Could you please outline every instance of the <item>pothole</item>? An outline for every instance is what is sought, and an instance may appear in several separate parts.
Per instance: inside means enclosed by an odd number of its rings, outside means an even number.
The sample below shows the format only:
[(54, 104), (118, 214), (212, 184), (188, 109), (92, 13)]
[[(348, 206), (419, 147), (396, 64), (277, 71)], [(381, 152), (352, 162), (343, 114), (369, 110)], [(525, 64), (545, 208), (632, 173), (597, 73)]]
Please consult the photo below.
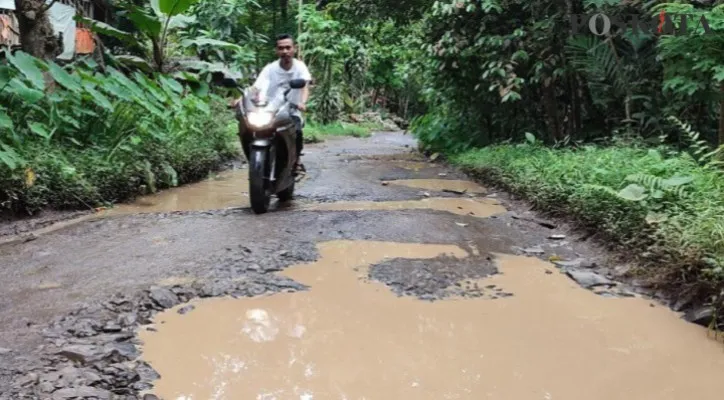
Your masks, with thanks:
[(248, 188), (248, 169), (235, 169), (220, 173), (213, 178), (192, 184), (164, 190), (158, 193), (142, 197), (132, 203), (120, 205), (104, 213), (107, 215), (145, 213), (155, 213), (179, 211), (201, 211), (239, 207), (249, 207)]
[(59, 289), (64, 287), (64, 285), (58, 282), (44, 282), (35, 286), (34, 289), (41, 290), (46, 290)]
[(189, 285), (193, 283), (199, 279), (193, 277), (187, 276), (174, 276), (172, 277), (164, 278), (158, 282), (158, 285), (167, 287)]
[(446, 191), (462, 193), (481, 194), (488, 192), (485, 188), (472, 181), (447, 179), (402, 179), (400, 180), (394, 180), (384, 181), (383, 184), (387, 184), (403, 186), (413, 188), (439, 192)]
[(423, 156), (417, 152), (409, 152), (405, 153), (383, 154), (372, 155), (352, 154), (346, 158), (351, 161), (364, 160), (368, 160), (390, 162), (394, 163), (397, 162), (405, 163), (410, 162), (416, 162), (429, 164), (424, 156)]
[(401, 166), (402, 169), (418, 172), (421, 170), (428, 168), (434, 167), (434, 165), (424, 162), (403, 162)]
[(460, 198), (427, 198), (420, 200), (394, 201), (381, 201), (377, 202), (369, 201), (347, 201), (300, 206), (298, 209), (305, 210), (328, 211), (386, 211), (419, 209), (426, 209), (444, 211), (459, 215), (484, 218), (504, 213), (508, 211), (497, 201), (490, 199)]
[(442, 267), (435, 259), (459, 263), (473, 259), (458, 246), (376, 242), (335, 241), (319, 244), (320, 260), (291, 267), (281, 274), (310, 287), (307, 291), (244, 299), (219, 298), (193, 302), (194, 309), (180, 315), (181, 304), (155, 317), (157, 332), (139, 332), (144, 345), (142, 357), (161, 374), (152, 392), (165, 399), (289, 399), (375, 398), (382, 399), (501, 398), (600, 399), (623, 398), (642, 399), (719, 398), (724, 387), (724, 361), (719, 343), (705, 340), (705, 329), (685, 322), (663, 307), (651, 308), (648, 301), (637, 298), (604, 298), (584, 289), (543, 260), (496, 254), (497, 275), (469, 279), (468, 284), (486, 285), (486, 289), (514, 294), (494, 301), (470, 298), (426, 302), (410, 296), (399, 297), (384, 284), (366, 278), (371, 264), (383, 265), (374, 275), (393, 266), (418, 268), (398, 259), (431, 260), (431, 271)]

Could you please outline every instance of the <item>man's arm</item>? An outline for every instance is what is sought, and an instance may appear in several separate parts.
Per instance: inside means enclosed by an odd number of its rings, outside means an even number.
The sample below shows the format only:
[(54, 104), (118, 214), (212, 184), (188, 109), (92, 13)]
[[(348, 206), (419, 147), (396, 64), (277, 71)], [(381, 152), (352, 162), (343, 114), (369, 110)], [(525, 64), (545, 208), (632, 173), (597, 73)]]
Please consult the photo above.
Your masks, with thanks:
[(256, 89), (257, 93), (261, 93), (265, 94), (268, 90), (269, 80), (269, 64), (263, 68), (261, 72), (258, 76), (253, 85), (252, 88)]
[(306, 105), (310, 95), (310, 85), (312, 81), (312, 77), (306, 65), (302, 61), (301, 66), (302, 66), (301, 71), (301, 78), (308, 82), (302, 90), (301, 97), (300, 111), (306, 111), (307, 108)]
[(302, 95), (301, 93), (302, 101), (301, 99), (300, 109), (302, 109), (302, 111), (306, 111), (306, 106), (310, 93), (309, 88), (309, 84), (302, 89)]
[[(260, 93), (266, 93), (269, 82), (269, 67), (267, 64), (262, 70), (251, 87), (252, 96), (256, 99), (258, 99)], [(234, 107), (241, 101), (241, 97), (240, 97), (234, 101)]]
[(260, 90), (266, 88), (264, 87), (268, 84), (269, 78), (268, 79), (269, 73), (269, 68), (267, 64), (262, 70), (257, 77), (253, 85), (253, 87), (254, 87)]

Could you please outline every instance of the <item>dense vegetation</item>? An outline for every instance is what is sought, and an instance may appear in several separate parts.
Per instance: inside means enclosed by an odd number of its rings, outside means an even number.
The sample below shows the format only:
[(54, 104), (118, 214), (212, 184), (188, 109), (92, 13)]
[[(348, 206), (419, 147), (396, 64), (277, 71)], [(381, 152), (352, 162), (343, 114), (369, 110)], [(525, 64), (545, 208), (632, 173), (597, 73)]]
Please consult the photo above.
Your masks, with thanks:
[[(341, 81), (341, 96), (370, 106), (382, 101), (389, 110), (412, 120), (412, 128), (426, 151), (440, 153), (492, 183), (502, 185), (530, 199), (538, 208), (571, 217), (582, 226), (602, 233), (606, 240), (645, 266), (636, 273), (652, 278), (687, 298), (721, 304), (724, 281), (724, 195), (721, 182), (724, 135), (724, 5), (711, 1), (681, 2), (598, 0), (409, 0), (401, 2), (362, 0), (325, 2), (327, 18), (339, 21), (338, 45), (359, 48), (346, 62), (346, 67), (366, 76), (366, 99), (359, 100), (351, 77)], [(651, 19), (663, 32), (623, 32), (615, 28), (605, 36), (572, 32), (571, 15), (598, 12), (625, 18), (633, 14)], [(682, 27), (675, 14), (690, 14), (684, 35), (668, 34)]]
[[(410, 122), (425, 151), (437, 152), (489, 180), (525, 196), (542, 209), (565, 214), (606, 234), (609, 242), (629, 251), (646, 267), (642, 272), (704, 300), (724, 289), (724, 193), (721, 178), (724, 137), (724, 4), (719, 0), (677, 1), (572, 0), (323, 0), (299, 3), (286, 0), (116, 0), (111, 24), (91, 23), (105, 45), (102, 54), (61, 67), (43, 58), (36, 45), (22, 48), (39, 59), (16, 53), (0, 70), (0, 152), (1, 208), (32, 211), (47, 206), (75, 206), (123, 199), (143, 186), (150, 190), (199, 178), (234, 153), (233, 120), (220, 121), (210, 116), (223, 114), (223, 101), (236, 93), (215, 85), (221, 76), (232, 77), (247, 85), (264, 64), (274, 59), (273, 36), (284, 31), (296, 35), (302, 56), (315, 77), (311, 100), (309, 140), (342, 132), (365, 136), (370, 126), (349, 123), (363, 121), (370, 111), (394, 114)], [(664, 10), (663, 33), (613, 30), (604, 36), (573, 32), (570, 15), (601, 12), (611, 17), (637, 15), (658, 21)], [(676, 13), (690, 14), (684, 35), (670, 35), (670, 28), (681, 28), (680, 19), (665, 17)]]
[[(71, 73), (51, 61), (43, 61), (19, 52), (9, 57), (10, 65), (1, 69), (0, 92), (3, 106), (0, 110), (0, 124), (3, 129), (0, 147), (0, 180), (2, 208), (15, 211), (36, 211), (46, 206), (69, 207), (95, 206), (205, 177), (207, 172), (236, 153), (229, 138), (234, 136), (228, 126), (214, 118), (225, 105), (218, 99), (205, 99), (188, 92), (176, 81), (160, 74), (155, 80), (139, 73), (127, 76), (110, 67), (103, 73), (95, 71), (86, 64), (76, 65)], [(53, 80), (49, 85), (45, 80), (42, 71), (47, 71)]]
[[(412, 127), (427, 150), (445, 153), (457, 163), (489, 180), (525, 196), (542, 209), (573, 217), (580, 224), (606, 234), (607, 243), (618, 246), (646, 266), (638, 273), (654, 278), (687, 297), (721, 304), (724, 285), (724, 217), (721, 162), (724, 139), (724, 6), (702, 1), (694, 5), (683, 2), (628, 2), (612, 0), (518, 1), (431, 1), (426, 13), (416, 22), (422, 49), (412, 70), (423, 84), (426, 112), (416, 118)], [(613, 31), (604, 37), (571, 33), (570, 14), (602, 12), (610, 16), (635, 14), (657, 18), (661, 12), (691, 14), (685, 35), (663, 35)], [(673, 19), (676, 30), (681, 22)]]

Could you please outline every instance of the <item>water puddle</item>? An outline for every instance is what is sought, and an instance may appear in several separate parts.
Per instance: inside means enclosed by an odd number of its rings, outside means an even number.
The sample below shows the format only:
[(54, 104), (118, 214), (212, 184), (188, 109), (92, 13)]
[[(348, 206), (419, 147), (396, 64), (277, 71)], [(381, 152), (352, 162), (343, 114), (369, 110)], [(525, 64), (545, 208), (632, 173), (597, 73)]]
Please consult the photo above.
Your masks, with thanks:
[(163, 279), (156, 283), (161, 286), (171, 287), (177, 285), (188, 285), (196, 281), (196, 278), (190, 277), (175, 276)]
[(434, 191), (451, 191), (464, 193), (479, 194), (485, 193), (488, 191), (483, 187), (474, 182), (463, 180), (433, 179), (407, 179), (403, 180), (397, 180), (385, 181), (384, 184), (399, 185), (418, 189)]
[(307, 206), (301, 206), (297, 209), (310, 210), (333, 211), (390, 211), (410, 209), (427, 209), (445, 211), (459, 215), (467, 215), (485, 218), (507, 212), (507, 210), (495, 200), (487, 199), (457, 198), (429, 198), (420, 200), (400, 201), (367, 202), (363, 201), (355, 202), (340, 202), (320, 204), (315, 204)]
[(404, 162), (401, 166), (401, 168), (417, 172), (424, 169), (433, 167), (433, 165), (425, 162)]
[(206, 180), (196, 183), (165, 190), (155, 194), (141, 197), (133, 203), (119, 205), (106, 213), (107, 215), (137, 213), (151, 213), (181, 211), (199, 211), (237, 207), (249, 207), (248, 188), (248, 170), (243, 169), (220, 172), (215, 178)]
[(459, 258), (469, 255), (457, 246), (372, 242), (336, 241), (319, 244), (320, 261), (291, 267), (283, 274), (312, 287), (308, 292), (279, 294), (251, 299), (212, 299), (195, 302), (196, 309), (182, 316), (173, 309), (156, 317), (156, 332), (142, 331), (143, 357), (162, 375), (153, 392), (166, 400), (277, 399), (532, 399), (601, 400), (719, 399), (724, 388), (724, 351), (719, 343), (706, 339), (706, 330), (680, 320), (675, 313), (638, 298), (604, 298), (577, 286), (574, 282), (539, 259), (496, 254), (500, 274), (483, 280), (515, 295), (498, 300), (458, 299), (430, 303), (394, 295), (382, 283), (365, 281), (368, 267), (389, 258), (430, 259), (446, 254)]
[(379, 161), (383, 161), (387, 163), (401, 163), (418, 162), (421, 164), (426, 164), (433, 165), (427, 162), (425, 158), (418, 153), (414, 152), (409, 152), (407, 153), (381, 154), (371, 155), (362, 155), (358, 154), (350, 155), (347, 159), (351, 161), (356, 160)]
[(63, 284), (56, 282), (46, 282), (40, 284), (35, 287), (35, 289), (40, 290), (45, 290), (58, 289), (63, 288)]

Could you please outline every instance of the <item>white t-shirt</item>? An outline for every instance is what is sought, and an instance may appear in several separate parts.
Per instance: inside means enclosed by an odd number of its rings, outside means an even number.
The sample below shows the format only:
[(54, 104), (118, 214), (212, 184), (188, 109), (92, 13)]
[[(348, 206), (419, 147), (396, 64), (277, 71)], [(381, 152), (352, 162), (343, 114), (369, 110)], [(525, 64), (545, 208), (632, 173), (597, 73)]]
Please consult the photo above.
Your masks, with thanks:
[[(291, 79), (303, 79), (311, 83), (312, 77), (306, 65), (303, 61), (297, 59), (293, 59), (292, 66), (288, 71), (282, 68), (279, 60), (266, 65), (257, 78), (254, 84), (255, 87), (264, 93), (267, 99), (273, 99), (278, 89), (285, 90)], [(295, 104), (300, 104), (302, 100), (302, 89), (292, 89), (287, 97), (289, 101)], [(292, 114), (301, 117), (301, 112), (293, 109)]]

